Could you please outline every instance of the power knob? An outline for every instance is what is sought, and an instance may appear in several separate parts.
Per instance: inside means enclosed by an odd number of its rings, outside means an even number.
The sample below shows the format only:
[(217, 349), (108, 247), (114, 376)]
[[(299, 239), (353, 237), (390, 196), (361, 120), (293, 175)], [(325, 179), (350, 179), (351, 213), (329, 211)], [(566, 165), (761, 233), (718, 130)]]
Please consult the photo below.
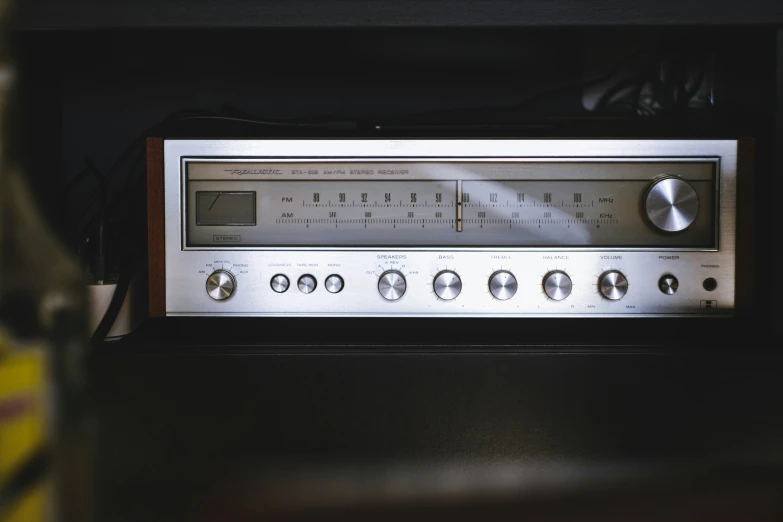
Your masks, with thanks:
[(228, 299), (233, 293), (236, 287), (236, 281), (234, 276), (228, 270), (217, 270), (208, 276), (206, 283), (206, 291), (211, 298), (218, 301), (222, 301)]
[(697, 193), (690, 184), (683, 180), (675, 177), (663, 177), (654, 182), (648, 189), (645, 195), (645, 209), (648, 219), (652, 225), (664, 232), (678, 232), (687, 229), (696, 218), (699, 210), (699, 199)]
[(552, 271), (545, 275), (543, 281), (543, 288), (548, 298), (557, 301), (565, 300), (570, 294), (572, 290), (572, 280), (565, 272), (557, 270), (559, 271)]
[(489, 288), (492, 295), (499, 300), (508, 300), (516, 294), (518, 287), (518, 283), (516, 277), (511, 272), (503, 270), (494, 272), (490, 277), (489, 282)]
[(438, 273), (433, 280), (433, 289), (435, 293), (440, 299), (447, 300), (453, 300), (460, 294), (462, 287), (462, 283), (460, 278), (457, 273), (449, 270), (445, 270)]
[(390, 301), (395, 301), (401, 298), (404, 294), (407, 288), (407, 283), (403, 274), (395, 270), (391, 270), (383, 273), (380, 277), (378, 283), (378, 291), (383, 298)]
[(619, 300), (627, 294), (628, 288), (628, 279), (619, 271), (613, 269), (602, 274), (599, 279), (599, 291), (606, 299), (613, 300)]

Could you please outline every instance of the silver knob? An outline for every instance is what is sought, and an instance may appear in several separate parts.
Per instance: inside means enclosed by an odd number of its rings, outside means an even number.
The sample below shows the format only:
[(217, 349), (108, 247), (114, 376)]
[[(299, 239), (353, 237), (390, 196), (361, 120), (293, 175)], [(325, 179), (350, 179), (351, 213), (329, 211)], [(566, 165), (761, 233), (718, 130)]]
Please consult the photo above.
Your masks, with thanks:
[(460, 278), (457, 273), (449, 270), (445, 270), (438, 273), (433, 280), (433, 288), (435, 293), (440, 299), (447, 300), (455, 299), (460, 294), (462, 287), (462, 283)]
[(518, 283), (516, 277), (511, 272), (503, 270), (494, 272), (490, 277), (489, 282), (489, 288), (492, 295), (499, 300), (507, 300), (514, 296), (518, 288)]
[(317, 286), (317, 282), (314, 276), (307, 274), (305, 274), (298, 279), (298, 288), (302, 293), (307, 294), (311, 293), (315, 290)]
[(334, 294), (339, 293), (343, 289), (344, 285), (344, 281), (340, 275), (334, 274), (327, 277), (324, 284), (327, 291)]
[(206, 282), (206, 291), (211, 298), (218, 301), (226, 300), (232, 295), (236, 287), (236, 281), (232, 273), (226, 270), (217, 270), (209, 275)]
[(628, 282), (626, 277), (620, 272), (616, 270), (611, 270), (602, 274), (599, 279), (599, 290), (604, 297), (610, 300), (619, 300), (627, 294), (628, 288)]
[(673, 177), (665, 177), (653, 183), (649, 188), (645, 196), (645, 208), (648, 219), (655, 227), (665, 232), (677, 232), (687, 229), (695, 220), (699, 210), (699, 198), (692, 186), (683, 180)]
[(288, 277), (282, 274), (278, 274), (273, 276), (270, 282), (270, 285), (274, 292), (278, 293), (282, 293), (286, 292), (290, 285)]
[(551, 271), (543, 278), (543, 287), (546, 294), (551, 300), (560, 301), (566, 299), (570, 294), (572, 290), (572, 282), (570, 277), (563, 271)]
[(659, 289), (665, 294), (669, 295), (673, 295), (677, 291), (678, 287), (678, 281), (676, 277), (672, 275), (668, 274), (661, 277), (659, 281)]
[(378, 284), (378, 291), (383, 298), (390, 301), (394, 301), (400, 299), (405, 293), (407, 286), (406, 280), (401, 272), (394, 270), (384, 272), (380, 277)]

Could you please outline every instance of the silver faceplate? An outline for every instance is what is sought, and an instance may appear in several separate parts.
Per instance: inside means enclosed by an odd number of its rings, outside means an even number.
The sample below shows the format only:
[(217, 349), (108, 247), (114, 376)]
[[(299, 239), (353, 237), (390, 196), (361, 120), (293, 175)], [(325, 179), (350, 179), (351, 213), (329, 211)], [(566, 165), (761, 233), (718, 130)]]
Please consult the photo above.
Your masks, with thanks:
[[(165, 175), (166, 315), (253, 316), (377, 316), (584, 317), (702, 315), (731, 314), (734, 306), (735, 266), (735, 212), (737, 141), (723, 140), (166, 140), (164, 147)], [(186, 245), (187, 166), (200, 163), (246, 165), (333, 162), (381, 162), (386, 163), (423, 162), (486, 164), (517, 161), (549, 167), (577, 163), (585, 166), (585, 179), (592, 179), (600, 164), (639, 162), (640, 179), (650, 179), (651, 164), (713, 163), (716, 169), (715, 214), (716, 248), (675, 247), (673, 243), (664, 248), (529, 247), (358, 247), (302, 246), (254, 247), (231, 244), (230, 233), (220, 245), (202, 247)], [(627, 295), (616, 302), (602, 298), (597, 286), (599, 275), (608, 270), (621, 270), (629, 282)], [(229, 299), (214, 301), (204, 289), (208, 274), (220, 269), (229, 270), (236, 278), (236, 289)], [(560, 302), (548, 299), (541, 284), (545, 275), (554, 270), (566, 271), (574, 284), (570, 295)], [(398, 270), (407, 276), (407, 290), (400, 300), (388, 301), (378, 293), (378, 278), (386, 270)], [(497, 300), (490, 294), (488, 280), (498, 269), (511, 271), (518, 281), (518, 292), (509, 300)], [(440, 300), (433, 290), (433, 277), (446, 269), (459, 273), (463, 289), (454, 300)], [(295, 283), (305, 273), (314, 276), (318, 284), (312, 293), (304, 294), (293, 283), (284, 294), (273, 291), (269, 281), (279, 273)], [(657, 287), (660, 278), (670, 273), (680, 281), (676, 294), (666, 295)], [(323, 282), (333, 273), (345, 280), (342, 292), (328, 293)], [(703, 280), (714, 277), (718, 284), (714, 291), (704, 290)]]

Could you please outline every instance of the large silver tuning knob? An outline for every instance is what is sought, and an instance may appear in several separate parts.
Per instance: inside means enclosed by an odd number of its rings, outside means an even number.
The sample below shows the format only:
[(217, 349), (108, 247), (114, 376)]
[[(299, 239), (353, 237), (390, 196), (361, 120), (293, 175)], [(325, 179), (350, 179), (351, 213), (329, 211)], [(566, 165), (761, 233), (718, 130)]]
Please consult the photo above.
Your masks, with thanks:
[(569, 276), (564, 271), (551, 271), (543, 278), (543, 288), (547, 296), (551, 299), (556, 301), (560, 301), (568, 297), (572, 290), (572, 282)]
[(602, 274), (599, 279), (599, 291), (604, 297), (610, 300), (619, 300), (627, 294), (628, 288), (628, 279), (619, 271), (613, 269)]
[(218, 301), (226, 300), (232, 295), (236, 287), (236, 281), (234, 276), (228, 270), (217, 270), (209, 275), (206, 282), (206, 291), (211, 298)]
[(690, 226), (696, 218), (699, 210), (699, 198), (692, 186), (682, 179), (671, 177), (664, 177), (654, 182), (647, 191), (645, 197), (645, 210), (650, 223), (660, 230), (667, 232), (678, 232), (684, 230)]
[(406, 280), (401, 272), (394, 270), (383, 272), (380, 277), (378, 283), (378, 291), (383, 298), (390, 301), (395, 301), (401, 298), (404, 294), (407, 288)]
[(438, 273), (433, 280), (433, 288), (435, 293), (440, 299), (447, 300), (455, 299), (460, 294), (462, 287), (462, 283), (460, 278), (457, 273), (449, 270), (445, 270)]
[(490, 277), (489, 282), (489, 288), (492, 295), (499, 300), (508, 300), (516, 294), (518, 287), (518, 283), (516, 278), (511, 272), (503, 270), (494, 272)]

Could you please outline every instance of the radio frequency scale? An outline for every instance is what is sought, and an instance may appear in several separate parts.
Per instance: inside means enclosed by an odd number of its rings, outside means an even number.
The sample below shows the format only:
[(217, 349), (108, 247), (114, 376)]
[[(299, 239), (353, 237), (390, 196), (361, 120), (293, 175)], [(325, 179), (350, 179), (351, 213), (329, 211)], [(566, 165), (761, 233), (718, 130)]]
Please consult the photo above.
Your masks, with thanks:
[(653, 316), (730, 314), (735, 307), (735, 256), (737, 141), (676, 140), (169, 140), (151, 139), (148, 145), (150, 236), (150, 290), (152, 315), (264, 316), (277, 315), (326, 316)]

